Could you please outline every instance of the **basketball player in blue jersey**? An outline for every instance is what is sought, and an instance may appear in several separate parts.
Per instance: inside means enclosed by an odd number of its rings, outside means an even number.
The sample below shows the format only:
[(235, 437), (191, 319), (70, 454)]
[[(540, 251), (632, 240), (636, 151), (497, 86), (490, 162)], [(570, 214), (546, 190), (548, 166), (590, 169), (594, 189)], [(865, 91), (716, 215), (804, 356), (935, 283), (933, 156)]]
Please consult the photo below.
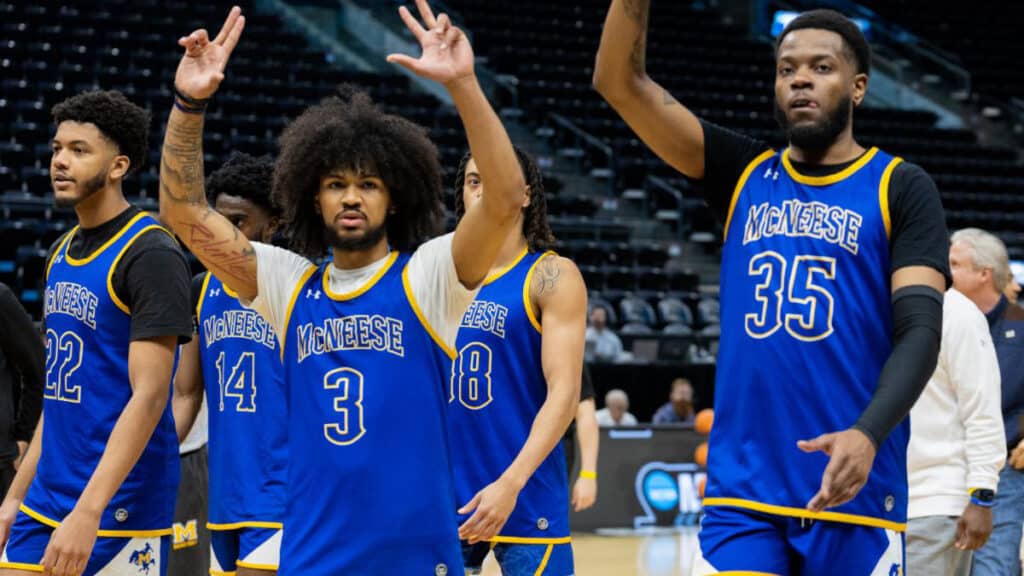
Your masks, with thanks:
[[(586, 320), (586, 289), (581, 275), (573, 262), (550, 251), (556, 241), (548, 225), (542, 177), (534, 159), (518, 148), (515, 152), (528, 189), (517, 227), (510, 232), (477, 297), (463, 316), (457, 339), (458, 358), (452, 364), (448, 419), (457, 502), (463, 505), (459, 511), (466, 573), (478, 574), (487, 553), (492, 548), (505, 576), (546, 574), (564, 576), (574, 574), (568, 514), (569, 497), (564, 454), (560, 441), (574, 416), (579, 399)], [(467, 153), (456, 176), (456, 216), (466, 214), (484, 195), (485, 177), (472, 155)]]
[[(210, 574), (258, 575), (274, 574), (278, 566), (284, 508), (287, 465), (286, 400), (280, 351), (276, 334), (266, 321), (254, 311), (241, 305), (236, 295), (216, 277), (205, 271), (193, 279), (196, 337), (184, 347), (175, 381), (175, 418), (180, 438), (189, 432), (202, 404), (204, 385), (209, 408), (209, 492), (208, 525), (211, 532)], [(273, 163), (268, 157), (258, 158), (237, 152), (206, 180), (206, 194), (213, 207), (252, 241), (269, 242), (279, 219), (279, 213), (271, 200)]]
[(853, 137), (853, 109), (864, 101), (870, 66), (870, 49), (857, 26), (837, 12), (818, 10), (801, 14), (784, 29), (776, 46), (775, 103), (789, 145), (781, 151), (700, 120), (645, 74), (645, 55), (649, 0), (614, 0), (608, 12), (595, 67), (595, 87), (653, 151), (682, 173), (703, 183), (706, 199), (725, 221), (721, 280), (722, 330), (716, 384), (715, 425), (712, 432), (698, 574), (718, 573), (884, 575), (903, 573), (903, 539), (907, 505), (906, 454), (909, 426), (905, 418), (935, 368), (941, 331), (942, 295), (949, 281), (946, 230), (938, 192), (923, 170), (875, 148), (863, 148)]
[(34, 574), (65, 575), (165, 574), (178, 477), (177, 441), (169, 401), (175, 350), (179, 339), (187, 339), (191, 332), (188, 314), (188, 268), (183, 254), (171, 235), (151, 216), (128, 204), (122, 191), (123, 179), (140, 168), (147, 153), (149, 114), (116, 92), (87, 92), (68, 99), (53, 108), (56, 131), (51, 143), (50, 173), (57, 205), (75, 209), (79, 224), (59, 239), (47, 259), (44, 310), (47, 351), (47, 374), (42, 418), (26, 457), (0, 510), (0, 539), (6, 543), (0, 561), (0, 575), (9, 576)]
[(462, 570), (448, 446), (446, 415), (450, 365), (459, 322), (519, 218), (526, 187), (509, 138), (477, 83), (469, 39), (443, 14), (435, 18), (425, 0), (417, 1), (422, 25), (403, 6), (399, 13), (422, 46), (422, 56), (389, 55), (389, 60), (445, 87), (461, 117), (481, 173), (488, 174), (488, 192), (468, 210), (454, 233), (435, 238), (441, 213), (438, 154), (422, 128), (402, 118), (380, 112), (365, 94), (347, 91), (305, 111), (283, 132), (274, 178), (274, 196), (284, 211), (283, 224), (296, 253), (251, 241), (208, 205), (203, 191), (201, 138), (206, 101), (215, 93), (245, 23), (238, 8), (232, 10), (220, 33), (212, 40), (201, 30), (179, 40), (185, 52), (175, 76), (176, 97), (165, 135), (161, 172), (161, 215), (216, 277), (263, 315), (281, 339), (288, 407), (289, 469), (279, 574), (287, 576), (332, 576), (342, 574), (456, 574)]

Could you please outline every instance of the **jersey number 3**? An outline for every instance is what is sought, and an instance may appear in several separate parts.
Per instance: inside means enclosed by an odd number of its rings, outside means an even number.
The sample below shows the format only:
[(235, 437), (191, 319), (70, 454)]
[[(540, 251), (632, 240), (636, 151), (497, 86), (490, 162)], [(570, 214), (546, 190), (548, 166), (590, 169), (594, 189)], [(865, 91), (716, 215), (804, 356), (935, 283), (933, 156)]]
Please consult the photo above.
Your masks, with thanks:
[(330, 371), (325, 374), (323, 383), (325, 390), (334, 391), (338, 393), (333, 399), (333, 410), (340, 414), (341, 422), (324, 424), (324, 434), (327, 440), (336, 445), (344, 446), (352, 444), (359, 440), (366, 432), (363, 420), (363, 403), (364, 378), (362, 373), (352, 368), (342, 367)]
[(752, 257), (749, 264), (748, 275), (762, 280), (755, 286), (754, 298), (758, 305), (756, 311), (745, 315), (744, 323), (747, 334), (753, 338), (761, 339), (769, 337), (782, 327), (794, 338), (807, 342), (823, 340), (833, 333), (834, 298), (828, 287), (835, 279), (836, 261), (833, 257), (802, 255), (794, 257), (788, 277), (787, 272), (790, 263), (781, 255), (773, 251), (766, 251)]

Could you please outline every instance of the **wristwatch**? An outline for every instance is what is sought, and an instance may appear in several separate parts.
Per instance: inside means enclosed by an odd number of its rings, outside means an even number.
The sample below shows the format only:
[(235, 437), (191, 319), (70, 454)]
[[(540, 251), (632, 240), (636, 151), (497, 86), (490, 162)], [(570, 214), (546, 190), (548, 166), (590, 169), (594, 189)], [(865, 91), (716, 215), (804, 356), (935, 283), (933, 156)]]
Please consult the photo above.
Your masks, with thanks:
[(995, 491), (988, 489), (973, 489), (970, 493), (972, 503), (975, 503), (981, 505), (990, 505), (994, 502), (995, 496)]

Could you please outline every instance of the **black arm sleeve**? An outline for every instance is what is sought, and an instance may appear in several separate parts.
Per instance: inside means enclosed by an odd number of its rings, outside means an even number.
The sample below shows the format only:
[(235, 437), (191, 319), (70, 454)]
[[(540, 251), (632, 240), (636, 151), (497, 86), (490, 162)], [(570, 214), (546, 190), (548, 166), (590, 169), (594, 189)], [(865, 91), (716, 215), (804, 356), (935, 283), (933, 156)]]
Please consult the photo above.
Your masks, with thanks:
[(203, 288), (203, 284), (206, 272), (201, 272), (193, 277), (191, 283), (191, 304), (192, 330), (193, 334), (197, 334), (199, 322), (198, 313), (198, 306)]
[(704, 199), (721, 221), (725, 220), (736, 183), (746, 166), (755, 158), (771, 147), (766, 143), (737, 133), (712, 123), (701, 120), (704, 133), (705, 174), (702, 182)]
[(184, 255), (174, 240), (163, 231), (153, 230), (138, 238), (125, 254), (114, 273), (113, 284), (118, 295), (131, 310), (131, 341), (140, 340), (163, 336), (177, 336), (181, 343), (187, 342), (192, 336), (192, 313), (190, 309), (190, 272)]
[(580, 393), (580, 402), (589, 399), (593, 399), (595, 395), (594, 389), (589, 367), (584, 362), (582, 373)]
[(892, 216), (891, 266), (893, 271), (908, 266), (926, 266), (936, 269), (945, 277), (947, 289), (951, 284), (951, 276), (949, 268), (949, 237), (940, 195), (933, 181), (924, 170), (915, 164), (903, 163), (895, 168), (890, 186), (890, 212)]
[(13, 440), (29, 442), (42, 410), (43, 394), (45, 378), (45, 347), (30, 317), (7, 286), (0, 283), (0, 326), (4, 326), (0, 333), (0, 347), (4, 355), (20, 376), (20, 385), (16, 382), (12, 388), (16, 417), (13, 429)]
[(893, 296), (894, 347), (882, 370), (876, 389), (871, 401), (854, 426), (866, 434), (874, 443), (877, 448), (894, 428), (905, 418), (927, 384), (936, 367), (941, 340), (943, 295), (928, 286), (915, 285), (898, 289)]

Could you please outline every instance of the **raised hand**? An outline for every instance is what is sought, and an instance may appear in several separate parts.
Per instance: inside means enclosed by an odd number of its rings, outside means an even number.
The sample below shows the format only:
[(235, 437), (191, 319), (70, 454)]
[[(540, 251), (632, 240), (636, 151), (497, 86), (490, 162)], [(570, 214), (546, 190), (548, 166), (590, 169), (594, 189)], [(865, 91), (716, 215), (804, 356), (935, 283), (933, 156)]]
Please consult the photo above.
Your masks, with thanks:
[(432, 80), (447, 86), (461, 79), (474, 76), (474, 55), (468, 39), (463, 31), (452, 25), (446, 13), (436, 18), (426, 0), (415, 0), (418, 10), (426, 28), (403, 6), (399, 8), (400, 16), (412, 33), (420, 43), (422, 52), (418, 60), (404, 54), (392, 54), (387, 57), (387, 61), (404, 67), (421, 77)]
[(178, 40), (178, 44), (186, 50), (178, 66), (175, 76), (175, 87), (186, 96), (196, 99), (208, 99), (215, 93), (224, 77), (223, 73), (230, 56), (238, 42), (245, 24), (245, 17), (241, 15), (241, 9), (237, 6), (232, 8), (217, 37), (210, 41), (206, 29), (199, 29)]

